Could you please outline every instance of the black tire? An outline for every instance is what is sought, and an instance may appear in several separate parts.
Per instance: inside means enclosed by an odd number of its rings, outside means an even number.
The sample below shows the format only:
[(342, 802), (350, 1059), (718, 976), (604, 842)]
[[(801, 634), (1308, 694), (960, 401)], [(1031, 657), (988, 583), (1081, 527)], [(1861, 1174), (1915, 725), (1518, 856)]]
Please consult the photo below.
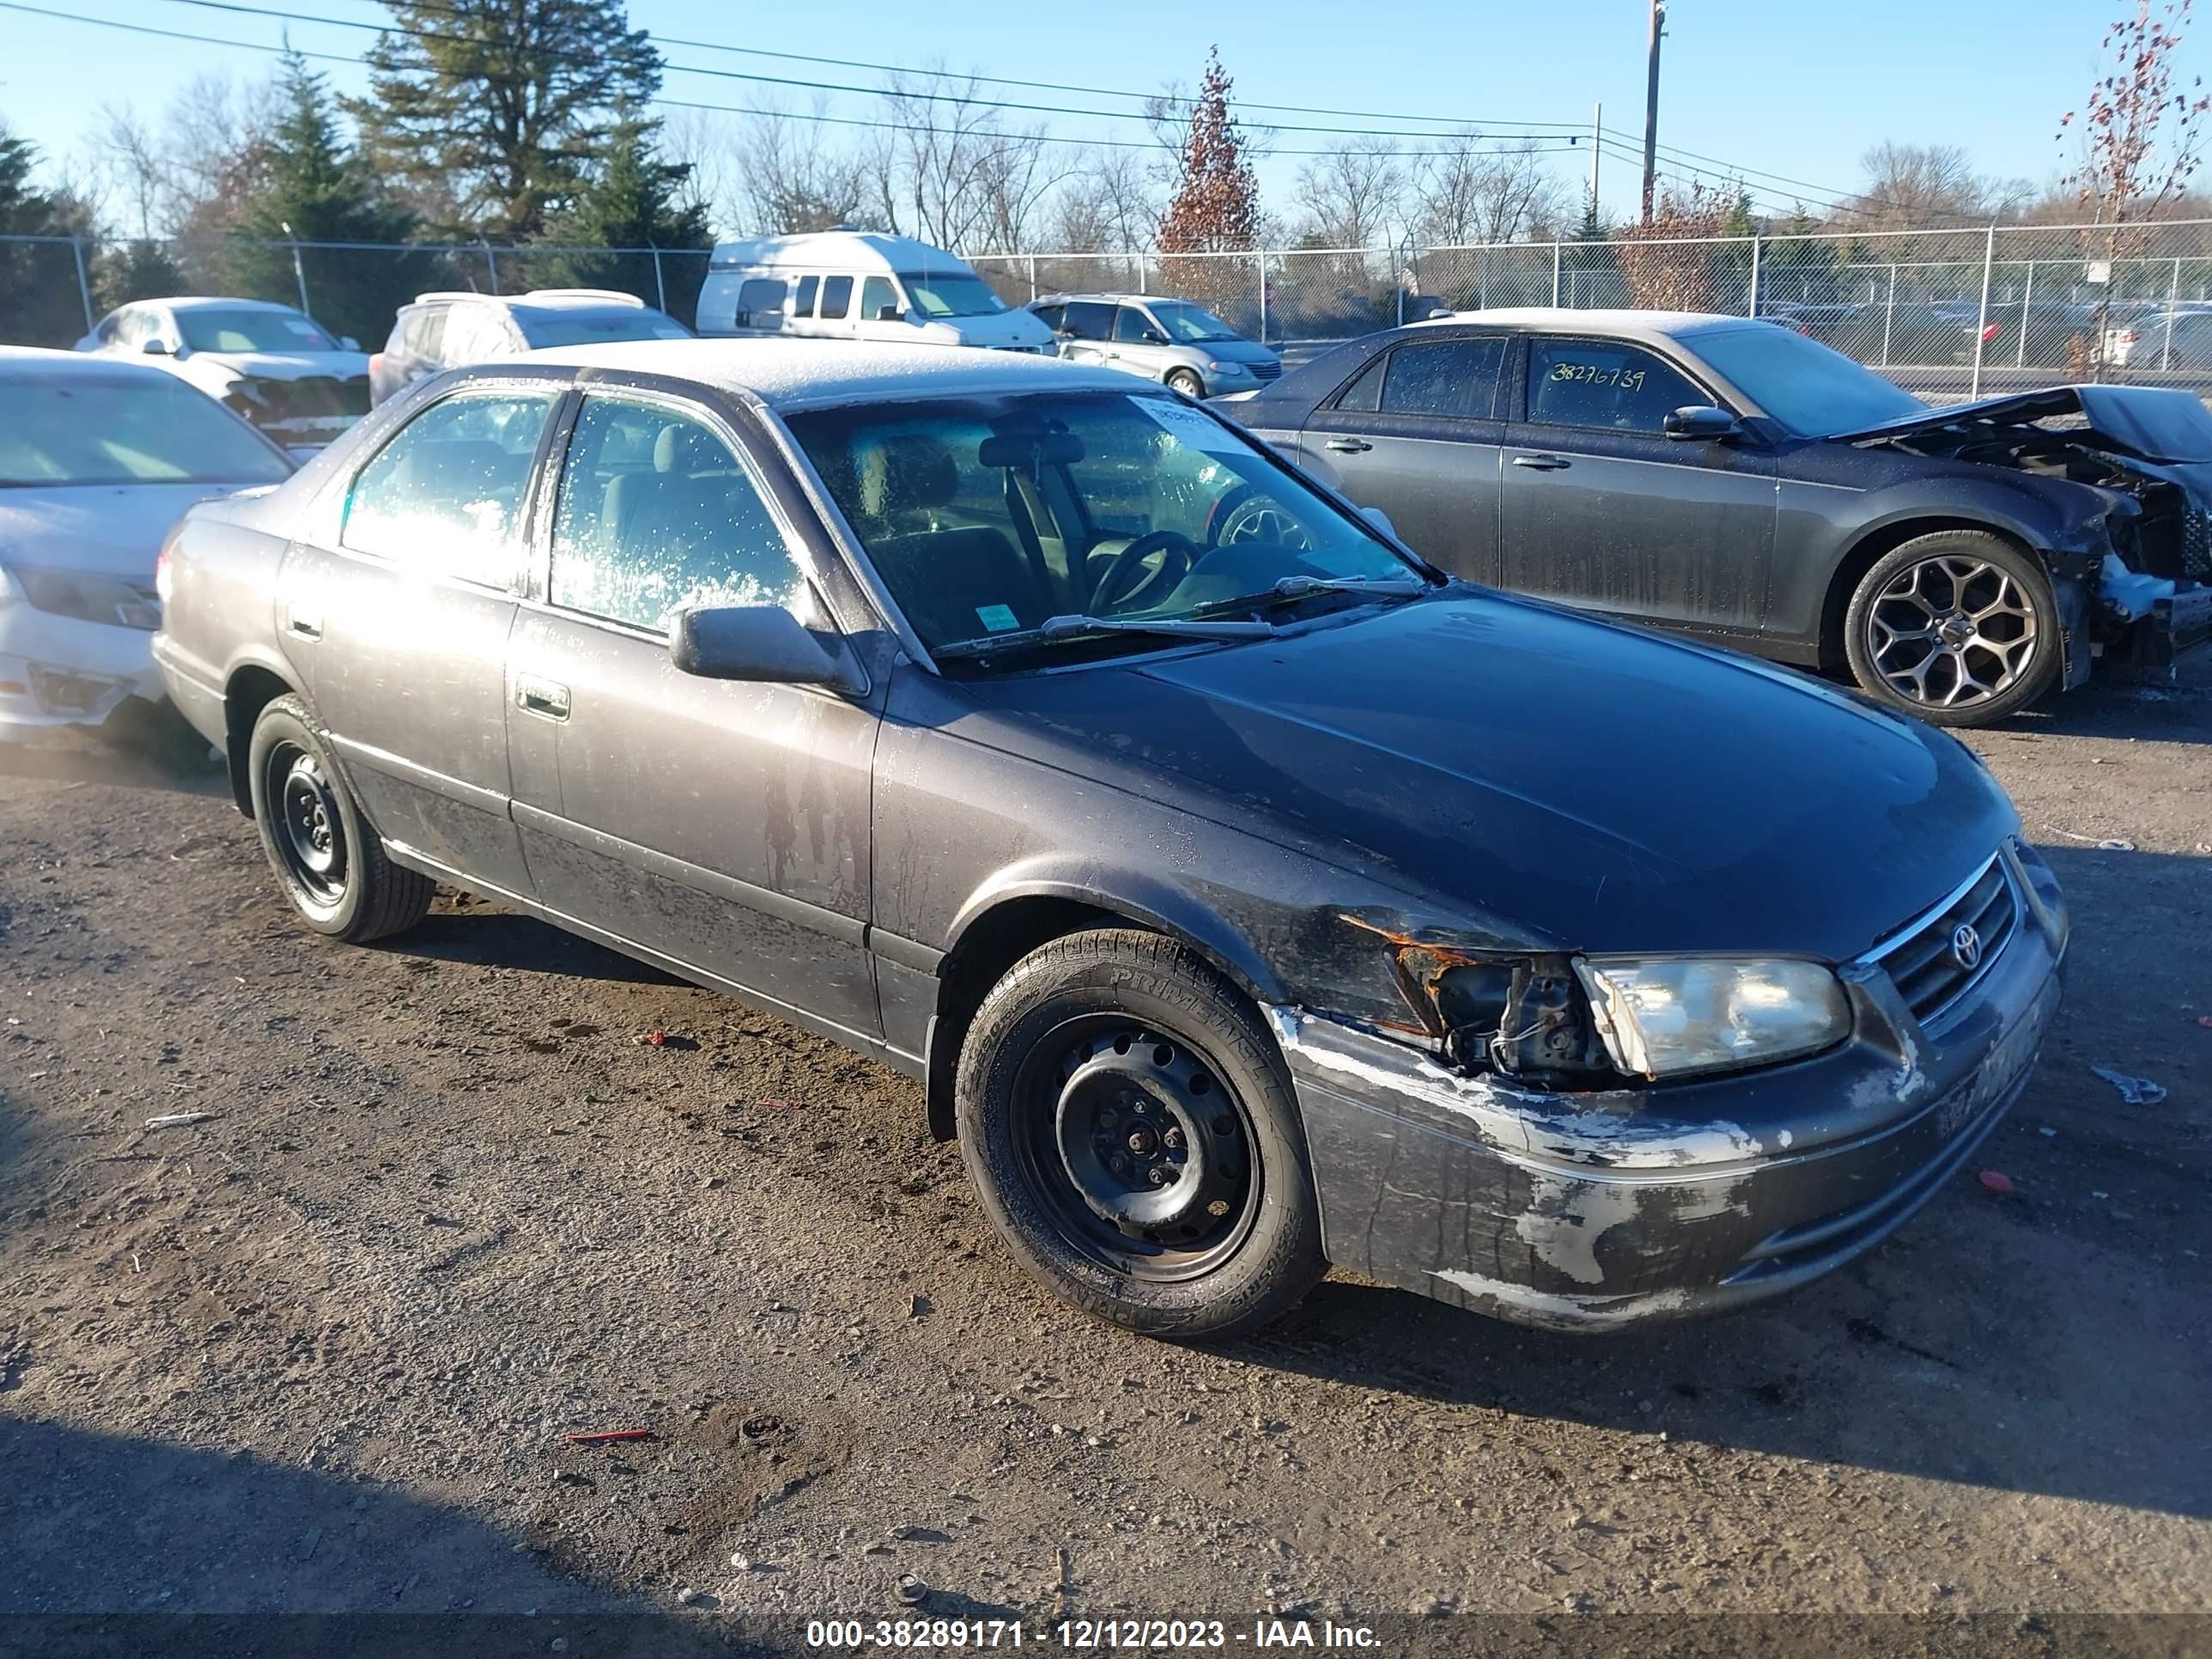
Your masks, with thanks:
[(253, 814), (265, 854), (288, 900), (310, 929), (351, 943), (364, 943), (403, 931), (422, 920), (434, 892), (430, 878), (392, 863), (362, 816), (299, 697), (288, 695), (273, 699), (261, 712), (252, 732), (248, 769)]
[[(1021, 1264), (1074, 1307), (1142, 1334), (1176, 1339), (1224, 1338), (1257, 1328), (1291, 1309), (1324, 1273), (1318, 1206), (1296, 1099), (1280, 1054), (1249, 1001), (1197, 954), (1164, 936), (1136, 930), (1097, 930), (1054, 939), (1024, 957), (986, 996), (963, 1044), (956, 1085), (956, 1115), (963, 1157), (991, 1223)], [(1165, 1184), (1106, 1170), (1125, 1144), (1145, 1176), (1166, 1168)], [(1109, 1220), (1103, 1204), (1143, 1217)], [(1101, 1188), (1119, 1184), (1119, 1198), (1101, 1200)]]
[(1917, 537), (1891, 551), (1866, 573), (1853, 592), (1844, 619), (1844, 649), (1854, 678), (1871, 696), (1936, 725), (1964, 727), (2002, 721), (2043, 696), (2057, 680), (2064, 652), (2054, 595), (2047, 573), (2038, 560), (2003, 536), (1983, 531), (1942, 530)]
[(1164, 379), (1168, 386), (1194, 399), (1203, 399), (1205, 392), (1203, 381), (1195, 371), (1179, 368), (1170, 371)]

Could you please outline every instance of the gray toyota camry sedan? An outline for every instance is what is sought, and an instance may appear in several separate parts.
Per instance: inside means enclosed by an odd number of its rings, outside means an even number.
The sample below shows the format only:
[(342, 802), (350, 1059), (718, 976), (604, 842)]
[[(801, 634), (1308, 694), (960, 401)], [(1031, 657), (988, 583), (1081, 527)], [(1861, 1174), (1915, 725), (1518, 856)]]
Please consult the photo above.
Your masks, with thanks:
[(931, 1127), (958, 1140), (990, 1219), (1022, 1265), (1075, 1305), (1159, 1335), (1222, 1335), (1280, 1314), (1334, 1264), (1510, 1319), (1584, 1330), (1733, 1306), (1807, 1282), (1874, 1245), (1942, 1188), (2021, 1091), (2057, 1001), (2068, 921), (2057, 886), (1984, 769), (1945, 733), (1778, 669), (1448, 580), (1352, 505), (1198, 405), (1110, 372), (983, 351), (683, 341), (592, 348), (444, 374), (394, 398), (281, 487), (194, 507), (167, 546), (158, 659), (179, 706), (219, 746), (284, 896), (309, 928), (360, 944), (419, 921), (438, 881), (469, 890), (769, 1009), (926, 1080)]

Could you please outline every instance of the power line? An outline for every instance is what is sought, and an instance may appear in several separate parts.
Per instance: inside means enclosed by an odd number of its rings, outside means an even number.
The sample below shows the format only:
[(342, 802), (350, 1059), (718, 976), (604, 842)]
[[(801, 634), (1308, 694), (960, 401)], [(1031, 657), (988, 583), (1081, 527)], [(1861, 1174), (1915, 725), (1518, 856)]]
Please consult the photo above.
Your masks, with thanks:
[[(278, 56), (289, 53), (307, 61), (356, 67), (359, 58), (100, 18), (92, 18), (12, 0), (0, 0), (0, 9), (139, 35)], [(914, 124), (820, 114), (794, 118), (781, 109), (659, 97), (648, 101), (657, 107), (805, 120), (851, 128), (927, 134), (939, 130)], [(1158, 144), (1151, 140), (1072, 137), (1052, 138), (1050, 143), (1097, 149), (1157, 151)], [(1342, 149), (1298, 149), (1270, 151), (1278, 156), (1328, 158), (1344, 155)], [(1553, 142), (1542, 145), (1536, 153), (1565, 152), (1578, 147), (1571, 142)], [(1410, 159), (1450, 156), (1457, 151), (1398, 151)], [(485, 76), (477, 77), (510, 85), (526, 84), (526, 77)], [(301, 17), (295, 21), (325, 23), (332, 20)], [(866, 89), (872, 97), (885, 95), (878, 89)]]
[[(1018, 112), (1150, 123), (1151, 118), (1146, 112), (1079, 108), (900, 87), (886, 88), (769, 75), (672, 62), (662, 59), (662, 71), (810, 91), (891, 98)], [(330, 17), (246, 3), (242, 0), (167, 0), (168, 3), (290, 22), (355, 30), (435, 43), (476, 44), (452, 35), (400, 26)], [(1360, 137), (1436, 139), (1442, 134), (1269, 122), (1267, 131)], [(1560, 135), (1529, 133), (1484, 133), (1485, 138), (1516, 140), (1554, 139)], [(538, 54), (574, 61), (591, 61), (586, 54), (533, 47)], [(469, 15), (455, 8), (426, 4), (421, 9), (450, 16)], [(893, 75), (934, 73), (889, 66)], [(489, 43), (515, 50), (512, 40)], [(1135, 94), (1109, 93), (1103, 95), (1127, 96)]]

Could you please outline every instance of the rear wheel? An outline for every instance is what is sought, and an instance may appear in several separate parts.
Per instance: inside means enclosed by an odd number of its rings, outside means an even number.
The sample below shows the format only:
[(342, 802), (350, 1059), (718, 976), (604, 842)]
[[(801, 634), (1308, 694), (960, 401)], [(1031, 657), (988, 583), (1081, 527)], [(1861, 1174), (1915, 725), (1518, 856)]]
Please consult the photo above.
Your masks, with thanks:
[(984, 999), (963, 1047), (955, 1100), (963, 1155), (992, 1224), (1024, 1267), (1077, 1307), (1137, 1331), (1172, 1338), (1224, 1337), (1255, 1328), (1291, 1307), (1324, 1273), (1317, 1206), (1295, 1100), (1279, 1055), (1249, 1004), (1204, 960), (1170, 939), (1134, 930), (1082, 932), (1044, 945), (1021, 961)]
[(1920, 536), (1899, 546), (1869, 569), (1854, 592), (1845, 618), (1845, 650), (1855, 678), (1872, 696), (1936, 724), (1963, 726), (1992, 723), (2017, 712), (2043, 695), (2057, 678), (2063, 650), (2053, 591), (2040, 564), (2013, 543), (1990, 532), (1947, 530)]
[(252, 734), (248, 769), (254, 817), (266, 856), (286, 896), (308, 927), (354, 944), (365, 942), (411, 927), (426, 913), (434, 889), (428, 878), (392, 864), (365, 822), (298, 697), (285, 695), (271, 701), (259, 714)]
[(1177, 368), (1169, 372), (1165, 378), (1165, 383), (1173, 389), (1194, 399), (1202, 399), (1204, 396), (1204, 383), (1194, 371), (1186, 368)]

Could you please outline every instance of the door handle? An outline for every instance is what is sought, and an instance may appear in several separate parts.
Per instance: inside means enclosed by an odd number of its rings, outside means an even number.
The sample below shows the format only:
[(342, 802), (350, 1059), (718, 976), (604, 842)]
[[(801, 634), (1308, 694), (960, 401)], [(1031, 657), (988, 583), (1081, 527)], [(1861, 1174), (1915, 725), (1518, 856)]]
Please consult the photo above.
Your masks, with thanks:
[(1366, 441), (1355, 438), (1333, 438), (1326, 441), (1324, 446), (1327, 449), (1341, 453), (1356, 453), (1368, 452), (1373, 446)]
[(1571, 463), (1565, 458), (1554, 454), (1543, 453), (1516, 455), (1511, 461), (1515, 466), (1540, 471), (1565, 470)]
[(515, 700), (517, 706), (525, 711), (556, 721), (567, 721), (570, 713), (570, 693), (567, 686), (532, 676), (517, 676), (515, 682)]

